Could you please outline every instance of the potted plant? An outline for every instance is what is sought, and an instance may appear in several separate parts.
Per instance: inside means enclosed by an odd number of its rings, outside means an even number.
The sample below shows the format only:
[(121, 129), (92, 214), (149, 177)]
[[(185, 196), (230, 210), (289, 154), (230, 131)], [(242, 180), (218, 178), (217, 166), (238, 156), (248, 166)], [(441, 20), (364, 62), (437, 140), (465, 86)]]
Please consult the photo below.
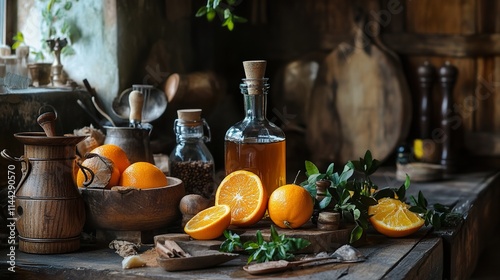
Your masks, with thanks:
[[(39, 4), (41, 8), (41, 17), (40, 34), (42, 34), (41, 48), (37, 49), (30, 47), (35, 63), (28, 65), (33, 79), (38, 78), (40, 85), (48, 84), (51, 80), (47, 81), (47, 69), (53, 81), (59, 85), (64, 84), (64, 80), (62, 76), (62, 65), (60, 61), (60, 56), (67, 56), (75, 54), (72, 44), (79, 35), (79, 29), (71, 20), (67, 13), (72, 9), (74, 2), (78, 2), (78, 0), (39, 0)], [(14, 42), (13, 49), (25, 45), (25, 38), (23, 32), (18, 32), (13, 38)], [(54, 58), (52, 63), (44, 63), (45, 59), (52, 53)]]

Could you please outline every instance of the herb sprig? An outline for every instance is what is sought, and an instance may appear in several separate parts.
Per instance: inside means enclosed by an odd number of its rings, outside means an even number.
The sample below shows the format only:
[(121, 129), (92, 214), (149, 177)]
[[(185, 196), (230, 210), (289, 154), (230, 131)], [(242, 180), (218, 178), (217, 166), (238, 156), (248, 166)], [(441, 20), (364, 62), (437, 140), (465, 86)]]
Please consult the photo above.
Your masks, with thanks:
[[(382, 163), (373, 158), (371, 153), (368, 149), (363, 157), (355, 161), (350, 161), (344, 166), (343, 170), (340, 174), (334, 172), (334, 163), (330, 164), (325, 173), (320, 173), (319, 169), (310, 161), (305, 161), (307, 180), (300, 184), (310, 193), (312, 197), (316, 197), (316, 182), (322, 180), (326, 180), (330, 181), (330, 185), (329, 190), (324, 198), (319, 202), (316, 200), (315, 205), (315, 209), (321, 211), (327, 207), (333, 207), (333, 210), (341, 213), (343, 221), (355, 224), (350, 237), (350, 244), (360, 239), (363, 233), (369, 227), (369, 221), (368, 208), (372, 205), (376, 205), (378, 200), (384, 197), (396, 198), (406, 203), (406, 193), (410, 186), (410, 177), (406, 174), (406, 179), (400, 187), (396, 188), (387, 187), (379, 190), (379, 187), (371, 180), (370, 176), (375, 173)], [(420, 190), (417, 198), (410, 196), (410, 211), (417, 213), (425, 220), (425, 225), (432, 225), (435, 229), (439, 229), (443, 226), (455, 226), (463, 219), (462, 214), (453, 211), (454, 205), (447, 206), (439, 204), (434, 204), (433, 208), (429, 209), (427, 200)], [(362, 178), (357, 178), (351, 179), (355, 172), (362, 174)]]
[(238, 249), (242, 249), (250, 254), (247, 263), (254, 261), (259, 262), (257, 263), (275, 260), (288, 260), (294, 257), (293, 253), (310, 245), (310, 241), (300, 238), (295, 238), (287, 237), (283, 234), (279, 234), (272, 224), (270, 230), (271, 233), (269, 242), (264, 239), (260, 230), (257, 231), (256, 236), (256, 241), (248, 241), (243, 244), (241, 243), (241, 239), (239, 235), (227, 230), (224, 231), (224, 235), (227, 239), (220, 245), (220, 251), (227, 252), (232, 252)]
[(242, 23), (248, 20), (233, 13), (235, 7), (241, 3), (241, 1), (235, 0), (207, 0), (206, 5), (199, 8), (196, 14), (196, 17), (206, 16), (208, 22), (212, 22), (217, 15), (222, 22), (222, 26), (225, 26), (231, 32), (234, 28), (234, 23)]

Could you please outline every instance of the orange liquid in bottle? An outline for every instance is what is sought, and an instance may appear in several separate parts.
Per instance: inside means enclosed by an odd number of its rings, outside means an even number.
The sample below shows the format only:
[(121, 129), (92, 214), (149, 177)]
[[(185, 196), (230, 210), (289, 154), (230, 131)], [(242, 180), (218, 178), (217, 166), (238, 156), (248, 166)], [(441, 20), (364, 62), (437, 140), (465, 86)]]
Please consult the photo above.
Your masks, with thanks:
[(285, 184), (286, 182), (286, 142), (284, 139), (283, 141), (267, 143), (245, 143), (241, 144), (229, 141), (225, 141), (225, 170), (227, 174), (237, 170), (245, 170), (250, 171), (258, 175), (261, 179), (263, 185), (267, 192), (268, 196), (277, 188)]

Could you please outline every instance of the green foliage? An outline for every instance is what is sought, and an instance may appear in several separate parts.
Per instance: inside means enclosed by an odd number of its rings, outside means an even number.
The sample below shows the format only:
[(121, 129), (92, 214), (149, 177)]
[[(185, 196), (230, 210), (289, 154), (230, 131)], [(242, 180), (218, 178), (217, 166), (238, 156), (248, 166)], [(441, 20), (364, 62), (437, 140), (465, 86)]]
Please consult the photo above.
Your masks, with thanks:
[(420, 214), (425, 220), (425, 225), (432, 225), (435, 229), (439, 229), (443, 227), (453, 227), (459, 225), (463, 219), (463, 215), (459, 213), (453, 211), (456, 202), (449, 206), (444, 205), (437, 203), (433, 205), (433, 209), (428, 209), (428, 203), (426, 199), (421, 191), (418, 192), (418, 199), (411, 195), (410, 199), (413, 206), (410, 207), (410, 211)]
[[(315, 208), (320, 211), (328, 207), (340, 213), (344, 221), (355, 224), (350, 237), (350, 243), (357, 242), (369, 225), (368, 207), (372, 205), (376, 205), (378, 200), (384, 197), (396, 198), (404, 202), (406, 199), (406, 192), (410, 186), (410, 177), (407, 175), (404, 183), (398, 188), (384, 188), (379, 190), (378, 186), (370, 179), (370, 175), (374, 174), (382, 163), (373, 158), (371, 153), (368, 149), (363, 157), (358, 160), (348, 162), (344, 167), (342, 173), (339, 174), (334, 172), (334, 163), (330, 164), (325, 173), (320, 173), (319, 169), (310, 161), (305, 162), (306, 175), (308, 176), (307, 180), (300, 184), (314, 197), (316, 197), (316, 182), (323, 180), (328, 180), (330, 184), (329, 190), (324, 198), (319, 202), (315, 200)], [(422, 192), (419, 192), (418, 199), (411, 197), (410, 210), (421, 215), (425, 220), (425, 225), (431, 225), (438, 230), (442, 225), (451, 226), (455, 225), (461, 221), (463, 215), (452, 212), (453, 206), (444, 206), (439, 204), (435, 204), (433, 209), (427, 209), (428, 203)], [(360, 179), (350, 178), (356, 172), (362, 175)]]
[(74, 27), (66, 13), (71, 10), (73, 6), (73, 1), (78, 2), (78, 0), (40, 0), (41, 3), (47, 2), (47, 3), (41, 12), (42, 16), (42, 24), (41, 28), (45, 39), (55, 38), (56, 37), (67, 38), (71, 42), (72, 32)]
[(14, 40), (14, 44), (12, 45), (12, 49), (16, 49), (20, 46), (25, 44), (24, 37), (23, 33), (18, 31), (13, 37), (12, 39)]
[(209, 22), (213, 21), (216, 16), (218, 16), (222, 22), (222, 26), (228, 27), (226, 28), (232, 32), (235, 23), (243, 23), (247, 21), (245, 18), (235, 15), (233, 11), (237, 5), (241, 3), (241, 0), (225, 0), (227, 1), (219, 0), (208, 0), (205, 6), (199, 8), (196, 14), (196, 17), (200, 17), (205, 16)]
[[(25, 42), (24, 35), (22, 32), (18, 31), (13, 37), (14, 43), (12, 46), (12, 49), (16, 50), (19, 46), (27, 44)], [(30, 48), (31, 52), (35, 57), (35, 61), (43, 61), (45, 58), (43, 51), (34, 49), (31, 46)]]
[[(80, 36), (80, 32), (78, 28), (67, 15), (67, 12), (71, 10), (73, 6), (73, 2), (77, 2), (80, 0), (38, 0), (42, 4), (41, 15), (41, 21), (40, 30), (42, 39), (41, 43), (42, 47), (39, 51), (31, 47), (31, 52), (35, 57), (35, 61), (43, 61), (45, 58), (44, 52), (49, 54), (50, 50), (46, 40), (60, 38), (66, 38), (68, 44), (60, 51), (63, 56), (75, 55), (75, 51), (71, 44)], [(14, 42), (12, 49), (15, 49), (21, 45), (25, 45), (25, 39), (23, 33), (18, 31), (13, 38)]]
[(250, 255), (247, 262), (249, 263), (253, 261), (259, 262), (263, 262), (275, 260), (286, 260), (291, 259), (295, 256), (292, 253), (311, 245), (309, 241), (301, 238), (290, 238), (278, 233), (273, 225), (271, 225), (271, 235), (269, 241), (264, 240), (261, 231), (257, 231), (255, 241), (248, 241), (242, 244), (239, 235), (231, 233), (230, 231), (224, 231), (225, 241), (221, 244), (220, 251), (227, 252), (232, 252), (238, 249), (242, 249)]

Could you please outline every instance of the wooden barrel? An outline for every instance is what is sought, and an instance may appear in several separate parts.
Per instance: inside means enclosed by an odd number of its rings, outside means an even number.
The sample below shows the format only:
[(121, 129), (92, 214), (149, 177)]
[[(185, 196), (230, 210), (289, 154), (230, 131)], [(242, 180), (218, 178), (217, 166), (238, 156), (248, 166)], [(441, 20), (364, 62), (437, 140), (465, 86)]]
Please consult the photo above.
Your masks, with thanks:
[(16, 190), (16, 198), (15, 203), (17, 220), (16, 225), (19, 235), (19, 249), (24, 252), (42, 254), (64, 253), (77, 250), (80, 246), (80, 235), (85, 222), (85, 210), (83, 200), (73, 180), (73, 167), (76, 151), (76, 144), (85, 138), (85, 136), (67, 137), (63, 136), (47, 137), (42, 133), (19, 133), (14, 135), (18, 140), (24, 144), (24, 156), (16, 160), (23, 161), (23, 176)]

